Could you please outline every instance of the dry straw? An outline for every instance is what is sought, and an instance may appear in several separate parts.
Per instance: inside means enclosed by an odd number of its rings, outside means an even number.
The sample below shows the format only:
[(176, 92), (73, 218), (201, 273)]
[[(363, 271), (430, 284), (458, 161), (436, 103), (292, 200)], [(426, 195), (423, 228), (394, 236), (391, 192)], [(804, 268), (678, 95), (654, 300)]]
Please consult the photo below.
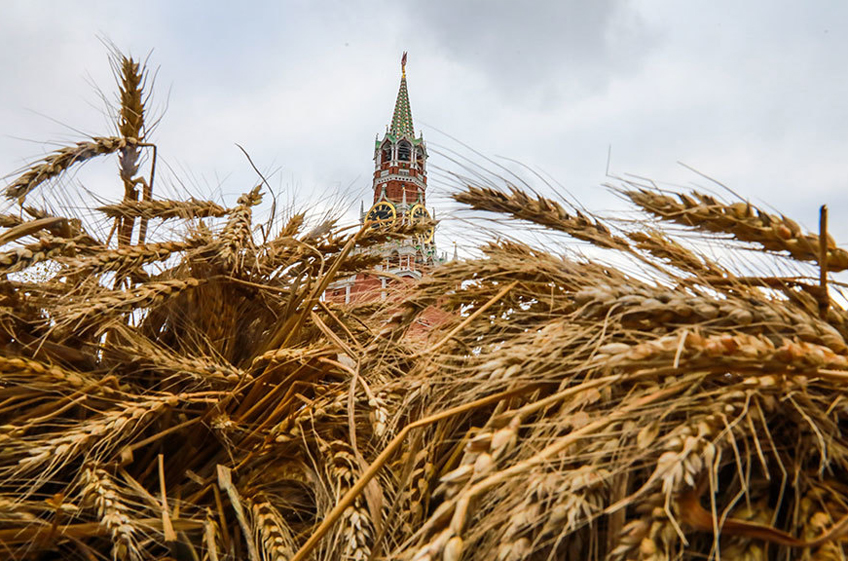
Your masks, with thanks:
[[(825, 235), (806, 234), (788, 218), (698, 193), (671, 195), (626, 182), (620, 188), (647, 215), (626, 221), (596, 218), (515, 187), (466, 186), (454, 198), (474, 209), (538, 228), (535, 246), (504, 238), (485, 244), (479, 258), (446, 262), (390, 299), (347, 305), (321, 299), (328, 283), (376, 264), (368, 249), (417, 232), (411, 225), (390, 231), (309, 223), (301, 213), (257, 227), (253, 217), (261, 190), (248, 188), (231, 209), (200, 200), (155, 200), (141, 150), (152, 146), (145, 125), (145, 69), (127, 57), (116, 62), (121, 102), (115, 137), (99, 137), (56, 151), (8, 185), (6, 194), (17, 199), (81, 161), (118, 152), (117, 197), (90, 212), (117, 225), (111, 235), (72, 214), (52, 192), (44, 197), (51, 214), (29, 207), (0, 216), (3, 278), (0, 284), (0, 540), (5, 558), (228, 560), (403, 559), (456, 561), (462, 559), (843, 559), (848, 553), (848, 420), (848, 313), (828, 296), (828, 273), (848, 268), (848, 254)], [(557, 255), (561, 236), (546, 246), (544, 232), (566, 233), (612, 257), (604, 264)], [(738, 256), (754, 244), (782, 275), (752, 274)], [(727, 258), (716, 262), (697, 249), (718, 234)], [(146, 243), (147, 223), (155, 224), (156, 243)]]

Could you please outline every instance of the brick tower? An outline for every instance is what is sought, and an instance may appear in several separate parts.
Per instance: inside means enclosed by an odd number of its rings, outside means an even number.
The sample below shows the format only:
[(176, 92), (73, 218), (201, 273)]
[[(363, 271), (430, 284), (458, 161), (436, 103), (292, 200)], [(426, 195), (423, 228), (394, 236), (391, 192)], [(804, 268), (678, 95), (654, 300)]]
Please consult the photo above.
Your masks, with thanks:
[[(406, 79), (406, 52), (401, 61), (402, 76), (391, 122), (382, 139), (378, 136), (375, 142), (374, 156), (375, 168), (372, 185), (373, 195), (371, 206), (367, 211), (361, 205), (360, 220), (361, 224), (369, 223), (375, 228), (434, 220), (426, 205), (427, 171), (426, 167), (428, 155), (422, 135), (415, 135)], [(358, 274), (335, 282), (328, 288), (326, 296), (333, 301), (346, 303), (386, 298), (390, 284), (401, 282), (413, 282), (438, 261), (434, 238), (435, 226), (418, 235), (364, 250), (382, 256), (382, 264), (377, 266), (375, 274)], [(385, 271), (387, 275), (380, 275), (378, 271)]]

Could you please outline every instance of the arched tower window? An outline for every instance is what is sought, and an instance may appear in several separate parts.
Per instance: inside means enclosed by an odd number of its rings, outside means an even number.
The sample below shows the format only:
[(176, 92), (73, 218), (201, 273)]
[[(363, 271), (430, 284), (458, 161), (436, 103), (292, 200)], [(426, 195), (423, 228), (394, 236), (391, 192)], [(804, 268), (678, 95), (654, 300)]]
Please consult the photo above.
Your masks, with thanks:
[(424, 150), (420, 147), (416, 149), (415, 154), (418, 168), (424, 171), (425, 161)]
[(401, 141), (398, 145), (398, 160), (400, 161), (409, 162), (411, 159), (411, 145), (406, 141)]
[(381, 157), (380, 164), (391, 162), (391, 145), (387, 143), (383, 145), (381, 152)]

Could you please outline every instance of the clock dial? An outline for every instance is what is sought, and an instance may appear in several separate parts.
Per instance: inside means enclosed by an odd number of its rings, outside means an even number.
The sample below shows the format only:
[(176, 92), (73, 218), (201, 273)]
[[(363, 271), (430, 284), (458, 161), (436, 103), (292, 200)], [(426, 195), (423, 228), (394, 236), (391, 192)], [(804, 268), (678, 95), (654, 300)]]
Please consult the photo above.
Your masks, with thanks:
[[(431, 221), (431, 217), (425, 206), (417, 204), (410, 209), (409, 214), (411, 224), (415, 224), (423, 222), (427, 222)], [(430, 243), (433, 239), (435, 230), (435, 226), (431, 225), (426, 231), (416, 234), (416, 238), (419, 243)]]
[(397, 215), (395, 207), (391, 203), (384, 201), (380, 201), (373, 206), (368, 212), (366, 216), (366, 222), (371, 223), (371, 227), (387, 227), (393, 224)]

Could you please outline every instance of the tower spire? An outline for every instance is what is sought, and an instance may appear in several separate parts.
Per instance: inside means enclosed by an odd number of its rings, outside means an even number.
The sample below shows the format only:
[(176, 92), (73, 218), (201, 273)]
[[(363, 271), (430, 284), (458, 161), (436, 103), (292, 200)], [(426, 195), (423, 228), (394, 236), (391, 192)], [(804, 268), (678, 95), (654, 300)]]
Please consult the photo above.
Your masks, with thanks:
[(402, 70), (402, 76), (399, 90), (394, 110), (390, 132), (395, 138), (406, 136), (410, 138), (414, 138), (414, 131), (412, 115), (407, 88), (405, 68), (408, 54), (404, 52), (401, 62)]

